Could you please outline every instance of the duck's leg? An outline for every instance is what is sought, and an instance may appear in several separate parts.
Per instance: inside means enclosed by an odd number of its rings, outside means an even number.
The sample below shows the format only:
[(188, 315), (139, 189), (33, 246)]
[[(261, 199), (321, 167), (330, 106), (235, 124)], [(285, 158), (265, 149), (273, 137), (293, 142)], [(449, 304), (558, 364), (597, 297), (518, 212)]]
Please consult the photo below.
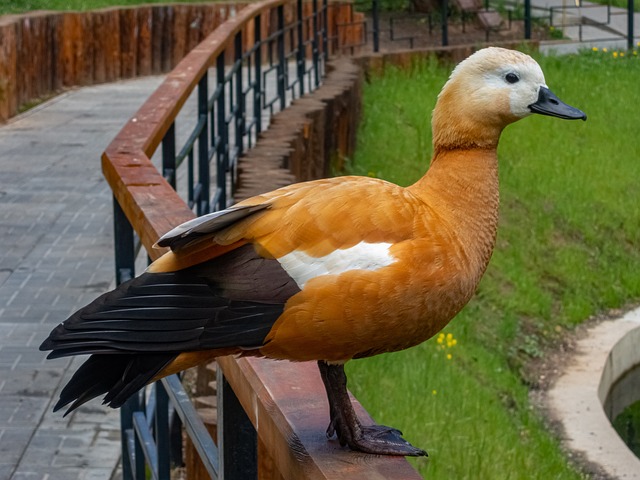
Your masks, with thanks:
[(330, 423), (326, 433), (329, 438), (336, 434), (341, 445), (347, 445), (353, 450), (374, 454), (412, 456), (425, 456), (428, 454), (423, 450), (415, 447), (402, 438), (402, 434), (399, 430), (381, 425), (363, 426), (358, 419), (349, 398), (347, 387), (347, 380), (343, 365), (332, 365), (320, 360), (318, 365), (327, 393), (330, 409)]

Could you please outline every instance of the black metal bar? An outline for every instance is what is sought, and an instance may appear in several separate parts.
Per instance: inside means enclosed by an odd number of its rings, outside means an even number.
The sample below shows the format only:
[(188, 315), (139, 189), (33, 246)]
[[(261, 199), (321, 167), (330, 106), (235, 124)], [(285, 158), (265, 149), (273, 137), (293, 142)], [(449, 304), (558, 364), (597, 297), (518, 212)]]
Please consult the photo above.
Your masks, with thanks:
[(319, 45), (318, 38), (320, 34), (320, 31), (318, 23), (318, 0), (312, 0), (312, 8), (313, 12), (312, 17), (313, 34), (312, 47), (312, 57), (314, 73), (314, 82), (316, 87), (320, 84), (320, 60)]
[(257, 434), (246, 413), (232, 389), (220, 371), (217, 378), (218, 386), (217, 390), (218, 400), (218, 434), (220, 454), (220, 477), (226, 480), (235, 480), (256, 479), (258, 474), (257, 461)]
[(132, 467), (132, 460), (130, 456), (131, 449), (129, 449), (127, 432), (132, 432), (133, 424), (133, 420), (134, 404), (136, 403), (135, 398), (131, 398), (121, 407), (120, 412), (121, 441), (123, 480), (133, 480), (134, 469)]
[[(145, 466), (144, 455), (139, 441), (136, 436), (133, 427), (123, 432), (123, 434), (126, 438), (128, 455), (127, 458), (130, 460), (129, 469), (132, 474), (131, 479), (140, 480), (145, 478)], [(131, 416), (133, 426), (133, 415), (132, 418)]]
[(525, 39), (531, 39), (531, 4), (531, 0), (524, 0), (524, 31)]
[(173, 122), (162, 139), (162, 159), (163, 177), (168, 181), (172, 188), (176, 189), (176, 152), (175, 129), (175, 122)]
[(628, 10), (627, 14), (628, 18), (628, 30), (627, 41), (628, 47), (627, 47), (629, 51), (633, 50), (634, 46), (634, 0), (628, 0)]
[(372, 0), (372, 10), (373, 32), (373, 46), (374, 52), (379, 52), (379, 0)]
[(212, 205), (213, 209), (220, 210), (226, 208), (226, 174), (228, 167), (228, 153), (229, 149), (228, 142), (228, 130), (225, 118), (226, 105), (225, 98), (225, 90), (224, 86), (225, 82), (225, 52), (222, 52), (217, 59), (216, 66), (217, 82), (218, 86), (221, 90), (217, 99), (217, 118), (218, 140), (216, 165), (217, 169), (216, 174), (216, 199), (214, 205)]
[(196, 212), (198, 216), (209, 213), (210, 209), (210, 205), (209, 201), (210, 195), (210, 180), (209, 157), (208, 130), (206, 124), (208, 120), (208, 74), (205, 70), (203, 77), (199, 80), (198, 87), (198, 122), (204, 122), (198, 137), (198, 182), (201, 186), (202, 192), (196, 208)]
[[(220, 465), (218, 455), (218, 450), (201, 419), (190, 400), (190, 399), (176, 375), (172, 375), (161, 379), (171, 402), (184, 425), (188, 435), (192, 439), (194, 446), (198, 452), (204, 467), (210, 475), (212, 479), (223, 478), (219, 475), (220, 469)], [(219, 412), (222, 408), (218, 406)]]
[(132, 279), (135, 275), (135, 256), (134, 233), (133, 229), (120, 206), (115, 196), (113, 199), (114, 225), (114, 236), (116, 283), (118, 285)]
[(278, 31), (277, 44), (278, 66), (277, 71), (277, 82), (278, 96), (280, 103), (280, 109), (284, 110), (286, 103), (286, 81), (287, 69), (285, 53), (284, 8), (282, 4), (277, 7), (277, 27)]
[[(322, 0), (323, 8), (322, 7), (323, 14), (323, 31), (322, 42), (325, 65), (328, 60), (330, 55), (329, 56), (328, 41), (328, 0)], [(316, 84), (316, 87), (319, 86), (319, 80)], [(324, 76), (324, 67), (322, 75)]]
[(442, 46), (448, 46), (448, 0), (442, 0), (441, 18), (442, 38)]
[(300, 96), (304, 95), (305, 58), (305, 46), (303, 28), (303, 5), (302, 0), (297, 0), (297, 38), (298, 38), (296, 51), (297, 53), (297, 74), (299, 86), (299, 92)]
[(194, 183), (195, 180), (194, 175), (194, 159), (193, 150), (189, 151), (188, 160), (187, 170), (188, 180), (188, 204), (189, 208), (193, 208), (195, 200), (195, 196)]
[(255, 18), (254, 27), (254, 36), (258, 47), (255, 52), (254, 64), (255, 74), (254, 101), (254, 112), (256, 128), (256, 137), (262, 130), (262, 100), (263, 96), (262, 73), (262, 49), (261, 26), (261, 16), (259, 15)]
[(155, 434), (157, 447), (157, 458), (158, 480), (170, 480), (171, 472), (170, 468), (171, 450), (170, 434), (169, 429), (169, 404), (168, 395), (162, 383), (158, 382), (155, 386), (156, 407), (155, 410)]
[[(133, 427), (135, 434), (136, 467), (138, 466), (139, 461), (138, 456), (144, 456), (153, 480), (165, 480), (161, 476), (160, 478), (158, 465), (159, 459), (157, 447), (153, 437), (151, 434), (147, 418), (143, 412), (139, 411), (133, 413)], [(142, 462), (142, 472), (143, 476), (141, 477), (136, 472), (136, 480), (140, 478), (144, 478), (144, 462)]]
[[(235, 35), (234, 45), (235, 66), (236, 70), (235, 75), (235, 91), (236, 103), (235, 126), (235, 145), (237, 149), (237, 156), (241, 155), (244, 149), (243, 141), (245, 133), (245, 96), (243, 90), (243, 70), (242, 66), (243, 52), (242, 29)], [(232, 182), (232, 189), (235, 185)]]

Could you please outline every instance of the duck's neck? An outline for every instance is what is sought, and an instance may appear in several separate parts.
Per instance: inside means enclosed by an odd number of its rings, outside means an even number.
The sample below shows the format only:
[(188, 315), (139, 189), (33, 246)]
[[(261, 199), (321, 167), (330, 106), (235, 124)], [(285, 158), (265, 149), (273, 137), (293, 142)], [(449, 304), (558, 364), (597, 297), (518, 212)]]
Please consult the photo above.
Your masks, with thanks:
[(451, 247), (462, 249), (461, 253), (467, 257), (470, 266), (479, 276), (483, 273), (488, 263), (495, 244), (498, 218), (499, 197), (497, 153), (495, 148), (476, 148), (463, 149), (437, 149), (429, 169), (423, 178), (408, 188), (412, 194), (420, 198), (434, 210), (450, 228), (459, 244)]

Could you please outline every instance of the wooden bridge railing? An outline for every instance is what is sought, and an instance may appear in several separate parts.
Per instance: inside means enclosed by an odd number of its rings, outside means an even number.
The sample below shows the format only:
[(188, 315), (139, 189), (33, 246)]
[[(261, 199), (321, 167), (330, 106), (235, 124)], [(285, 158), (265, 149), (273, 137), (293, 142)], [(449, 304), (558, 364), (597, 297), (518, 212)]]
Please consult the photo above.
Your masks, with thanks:
[[(243, 136), (236, 137), (242, 144), (220, 149), (217, 120), (244, 129), (250, 113), (226, 105), (216, 112), (216, 102), (205, 96), (208, 70), (217, 65), (218, 78), (237, 82), (233, 91), (240, 93), (260, 82), (259, 75), (247, 81), (226, 72), (258, 67), (266, 58), (255, 58), (256, 51), (268, 55), (271, 45), (248, 46), (254, 60), (228, 53), (243, 43), (237, 38), (261, 37), (256, 28), (286, 56), (292, 53), (280, 37), (299, 40), (303, 53), (297, 53), (294, 62), (300, 83), (286, 83), (288, 64), (277, 67), (278, 91), (286, 95), (286, 90), (304, 92), (302, 79), (326, 72), (325, 63), (329, 48), (328, 33), (343, 17), (339, 8), (329, 15), (325, 1), (320, 9), (316, 0), (311, 4), (310, 23), (300, 26), (302, 2), (289, 0), (268, 0), (247, 6), (217, 29), (185, 57), (120, 132), (103, 154), (103, 172), (113, 191), (117, 276), (119, 283), (134, 275), (134, 237), (138, 236), (151, 260), (165, 252), (151, 247), (159, 237), (174, 226), (194, 217), (192, 209), (178, 194), (169, 182), (176, 177), (163, 157), (163, 173), (150, 160), (161, 144), (163, 156), (176, 161), (174, 123), (190, 94), (197, 89), (206, 106), (198, 111), (198, 125), (190, 137), (193, 141), (179, 156), (188, 156), (192, 164), (194, 151), (208, 160), (222, 152), (227, 163), (230, 148), (243, 149)], [(123, 468), (125, 478), (142, 478), (145, 473), (145, 459), (153, 478), (167, 478), (170, 452), (166, 440), (156, 438), (168, 434), (168, 411), (177, 412), (211, 476), (228, 479), (409, 479), (420, 478), (404, 458), (363, 455), (341, 448), (336, 440), (327, 440), (324, 433), (328, 423), (328, 406), (324, 389), (315, 365), (225, 357), (218, 360), (224, 377), (219, 375), (217, 452), (175, 377), (163, 380), (146, 405), (136, 398), (123, 409)], [(365, 423), (372, 421), (356, 401), (356, 410)], [(279, 23), (275, 30), (263, 24), (273, 20)], [(321, 47), (310, 35), (323, 37)], [(225, 95), (226, 87), (218, 85), (216, 91)], [(255, 139), (261, 131), (258, 127), (251, 135)], [(231, 166), (223, 163), (228, 171), (220, 170), (225, 177)], [(285, 16), (285, 7), (295, 14)], [(308, 67), (309, 57), (315, 66)], [(308, 26), (320, 21), (323, 25)]]

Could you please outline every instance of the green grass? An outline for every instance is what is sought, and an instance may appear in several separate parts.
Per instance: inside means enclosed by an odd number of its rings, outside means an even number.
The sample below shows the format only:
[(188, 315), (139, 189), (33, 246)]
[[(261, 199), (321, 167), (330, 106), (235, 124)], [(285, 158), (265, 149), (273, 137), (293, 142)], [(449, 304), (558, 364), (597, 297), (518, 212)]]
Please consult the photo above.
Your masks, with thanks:
[(99, 0), (0, 0), (0, 15), (21, 13), (36, 10), (82, 11), (114, 6), (128, 6), (144, 4), (163, 3), (192, 3), (198, 0)]
[[(609, 4), (613, 7), (616, 7), (626, 9), (628, 8), (628, 0), (591, 0), (595, 3), (605, 5)], [(634, 11), (639, 13), (640, 9), (640, 3), (636, 0), (634, 3)]]
[[(556, 347), (573, 327), (594, 314), (637, 301), (640, 297), (640, 138), (638, 122), (637, 80), (640, 76), (640, 60), (630, 52), (623, 58), (600, 52), (588, 52), (578, 56), (539, 58), (550, 88), (562, 99), (584, 110), (590, 118), (584, 124), (535, 115), (506, 128), (500, 143), (501, 214), (497, 248), (475, 298), (447, 328), (457, 340), (456, 346), (442, 350), (435, 339), (410, 350), (349, 363), (350, 388), (378, 422), (401, 428), (408, 440), (428, 450), (431, 458), (414, 462), (427, 478), (570, 479), (582, 476), (563, 456), (557, 442), (527, 398), (539, 379), (526, 367), (548, 349)], [(450, 71), (430, 61), (407, 72), (391, 71), (365, 87), (363, 120), (357, 154), (349, 166), (349, 173), (376, 175), (407, 186), (424, 173), (431, 154), (430, 116), (438, 92)]]
[(640, 457), (640, 400), (625, 408), (625, 410), (613, 420), (613, 425), (619, 436), (623, 439), (629, 448), (633, 451), (636, 456)]

